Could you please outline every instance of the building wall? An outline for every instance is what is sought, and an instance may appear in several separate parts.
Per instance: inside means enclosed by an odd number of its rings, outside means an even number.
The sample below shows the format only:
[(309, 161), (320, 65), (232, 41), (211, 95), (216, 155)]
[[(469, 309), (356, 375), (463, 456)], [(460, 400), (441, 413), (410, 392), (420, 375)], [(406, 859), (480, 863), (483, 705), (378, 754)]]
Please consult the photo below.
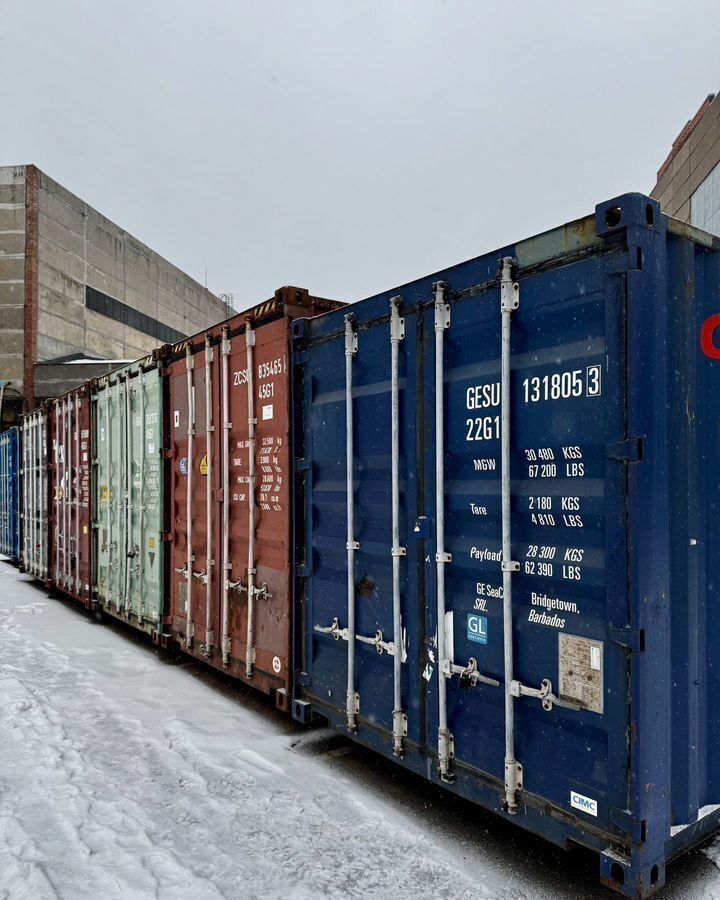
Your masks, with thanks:
[[(78, 353), (110, 359), (136, 359), (160, 344), (198, 332), (232, 314), (232, 310), (204, 287), (35, 167), (0, 167), (0, 373), (32, 405), (34, 363)], [(95, 289), (95, 309), (87, 308), (88, 288)]]
[(716, 217), (714, 213), (720, 209), (720, 107), (720, 95), (709, 95), (693, 119), (683, 129), (674, 144), (670, 154), (659, 170), (657, 182), (650, 195), (658, 199), (665, 213), (719, 234), (720, 216)]
[(0, 379), (8, 380), (22, 389), (24, 348), (24, 280), (25, 258), (25, 166), (15, 167), (0, 167)]

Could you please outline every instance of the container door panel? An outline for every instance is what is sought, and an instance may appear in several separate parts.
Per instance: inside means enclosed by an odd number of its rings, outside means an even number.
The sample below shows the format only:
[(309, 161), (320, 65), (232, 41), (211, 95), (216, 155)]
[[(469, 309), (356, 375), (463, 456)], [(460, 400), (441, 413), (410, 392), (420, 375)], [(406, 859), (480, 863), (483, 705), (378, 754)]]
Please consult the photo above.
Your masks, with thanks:
[[(419, 745), (424, 739), (424, 711), (416, 692), (423, 687), (425, 624), (417, 609), (422, 608), (422, 590), (416, 576), (424, 553), (424, 525), (417, 520), (422, 511), (424, 474), (417, 453), (417, 423), (423, 398), (414, 391), (417, 356), (417, 317), (414, 311), (405, 315), (405, 334), (398, 347), (399, 456), (397, 461), (400, 497), (399, 515), (400, 573), (401, 634), (395, 636), (393, 615), (392, 440), (391, 329), (389, 319), (357, 332), (357, 350), (352, 356), (352, 403), (354, 538), (357, 545), (352, 566), (352, 586), (355, 610), (355, 656), (353, 689), (358, 695), (360, 719), (383, 731), (385, 741), (391, 742), (394, 707), (394, 654), (396, 647), (401, 657), (401, 713), (407, 717), (407, 740)], [(305, 481), (311, 501), (309, 528), (312, 534), (313, 587), (311, 616), (304, 626), (310, 642), (304, 653), (312, 656), (312, 692), (318, 703), (345, 708), (348, 685), (348, 635), (347, 480), (347, 401), (344, 378), (346, 364), (345, 345), (340, 339), (315, 346), (306, 374), (306, 411), (312, 420), (305, 429), (312, 443), (303, 450), (313, 463)]]
[[(626, 488), (622, 463), (608, 457), (608, 447), (622, 441), (625, 395), (622, 332), (623, 306), (619, 281), (606, 276), (602, 258), (520, 279), (520, 306), (511, 319), (511, 505), (512, 559), (520, 564), (512, 580), (514, 678), (525, 687), (559, 696), (555, 704), (528, 695), (514, 700), (516, 757), (523, 765), (524, 789), (567, 808), (574, 793), (592, 799), (598, 824), (608, 825), (610, 808), (626, 808), (627, 672), (623, 650), (609, 639), (608, 622), (624, 621), (625, 499)], [(445, 333), (444, 401), (445, 455), (439, 462), (430, 448), (427, 471), (445, 466), (446, 547), (452, 560), (445, 568), (447, 653), (456, 666), (469, 667), (474, 659), (481, 674), (504, 683), (501, 469), (500, 293), (493, 289), (479, 299), (452, 304), (451, 323)], [(427, 714), (432, 734), (437, 731), (438, 690), (446, 690), (449, 729), (454, 738), (455, 766), (469, 765), (504, 780), (505, 722), (503, 687), (473, 683), (457, 675), (431, 680)], [(428, 604), (428, 631), (436, 635), (438, 624), (433, 604)], [(428, 354), (425, 383), (431, 383), (435, 359)], [(424, 318), (427, 336), (435, 331), (432, 311)], [(437, 590), (434, 567), (428, 567), (427, 580)], [(430, 486), (425, 503), (435, 506)]]

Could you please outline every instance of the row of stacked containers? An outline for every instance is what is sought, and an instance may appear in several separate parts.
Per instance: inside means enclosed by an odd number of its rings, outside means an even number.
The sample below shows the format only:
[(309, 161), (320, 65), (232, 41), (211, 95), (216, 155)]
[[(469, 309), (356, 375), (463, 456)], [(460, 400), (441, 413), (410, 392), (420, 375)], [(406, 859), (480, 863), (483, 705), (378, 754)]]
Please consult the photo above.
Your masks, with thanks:
[[(368, 747), (563, 846), (579, 843), (598, 851), (602, 881), (629, 897), (647, 897), (664, 884), (666, 862), (720, 827), (720, 590), (720, 389), (720, 240), (661, 215), (658, 203), (638, 194), (599, 204), (594, 215), (367, 299), (349, 308), (285, 287), (266, 303), (57, 399), (26, 416), (21, 428), (20, 563), (33, 576), (267, 693), (302, 722), (318, 714)], [(18, 436), (0, 439), (0, 475), (10, 473)], [(4, 549), (12, 545), (12, 521), (6, 505), (0, 508)]]
[[(290, 324), (294, 318), (324, 313), (343, 304), (310, 296), (304, 289), (285, 287), (271, 299), (215, 327), (79, 387), (25, 416), (22, 425), (22, 546), (11, 543), (10, 529), (17, 526), (17, 499), (2, 489), (2, 553), (19, 559), (24, 571), (90, 608), (98, 609), (149, 634), (156, 643), (179, 646), (183, 651), (276, 697), (277, 706), (288, 710), (291, 672), (291, 498)], [(17, 430), (2, 435), (0, 476), (16, 485)]]

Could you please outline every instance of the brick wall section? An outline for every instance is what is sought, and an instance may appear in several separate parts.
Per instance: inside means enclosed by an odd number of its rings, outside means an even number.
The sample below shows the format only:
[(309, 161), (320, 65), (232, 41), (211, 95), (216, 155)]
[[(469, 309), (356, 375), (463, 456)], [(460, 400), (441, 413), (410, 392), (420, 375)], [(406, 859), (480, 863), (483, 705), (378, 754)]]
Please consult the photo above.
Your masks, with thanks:
[(672, 152), (659, 171), (657, 182), (650, 195), (658, 199), (664, 212), (689, 223), (691, 216), (691, 198), (693, 193), (720, 161), (720, 93), (709, 103), (705, 102), (691, 123), (692, 127), (686, 126), (674, 143)]
[(24, 360), (23, 385), (25, 410), (32, 410), (35, 405), (35, 365), (38, 353), (38, 227), (39, 205), (39, 173), (36, 167), (28, 166), (26, 172), (25, 260), (24, 279), (24, 303), (25, 307), (24, 328)]

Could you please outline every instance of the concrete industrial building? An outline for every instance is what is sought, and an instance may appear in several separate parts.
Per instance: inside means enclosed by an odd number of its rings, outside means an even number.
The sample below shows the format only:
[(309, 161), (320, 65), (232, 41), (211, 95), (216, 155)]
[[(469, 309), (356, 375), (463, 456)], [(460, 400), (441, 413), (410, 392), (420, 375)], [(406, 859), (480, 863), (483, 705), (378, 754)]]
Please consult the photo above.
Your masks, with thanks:
[(714, 234), (720, 235), (720, 95), (710, 94), (705, 100), (695, 116), (684, 127), (674, 142), (670, 153), (657, 174), (657, 182), (651, 193), (654, 198), (658, 199), (664, 212)]
[(208, 290), (32, 165), (0, 167), (0, 379), (7, 382), (3, 407), (3, 426), (11, 423), (20, 411), (115, 366), (119, 361), (137, 359), (159, 345), (179, 340), (229, 316), (234, 311)]

